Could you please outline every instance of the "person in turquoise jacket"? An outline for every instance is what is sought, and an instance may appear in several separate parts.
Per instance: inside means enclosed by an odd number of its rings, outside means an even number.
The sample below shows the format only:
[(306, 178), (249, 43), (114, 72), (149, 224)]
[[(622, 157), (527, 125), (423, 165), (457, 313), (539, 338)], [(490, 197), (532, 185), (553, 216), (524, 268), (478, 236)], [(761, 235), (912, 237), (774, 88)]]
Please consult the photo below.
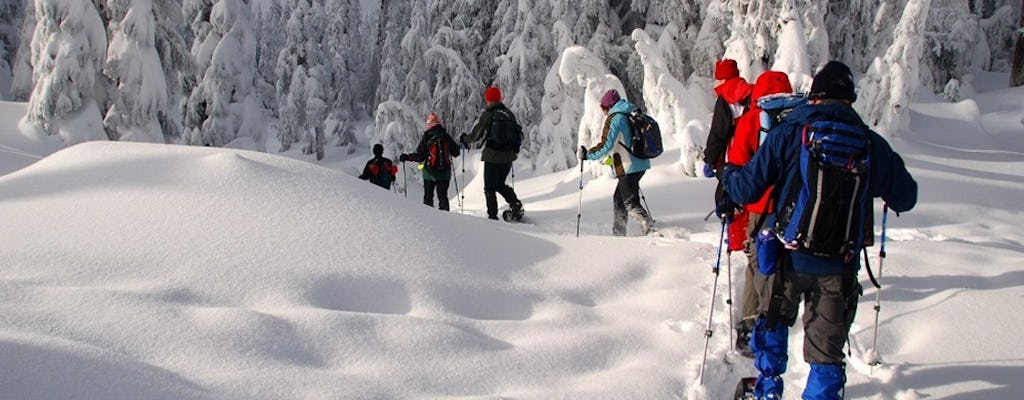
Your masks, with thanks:
[(600, 105), (606, 116), (601, 142), (589, 149), (584, 146), (580, 147), (578, 153), (579, 160), (597, 160), (607, 156), (607, 164), (611, 166), (614, 175), (618, 181), (613, 197), (614, 214), (613, 227), (613, 234), (617, 236), (625, 236), (628, 215), (639, 222), (643, 234), (647, 235), (654, 230), (654, 222), (645, 208), (640, 204), (639, 183), (644, 174), (651, 166), (649, 160), (635, 157), (628, 152), (627, 143), (631, 143), (633, 134), (629, 124), (628, 114), (638, 107), (621, 98), (617, 90), (612, 89), (605, 92), (601, 99)]

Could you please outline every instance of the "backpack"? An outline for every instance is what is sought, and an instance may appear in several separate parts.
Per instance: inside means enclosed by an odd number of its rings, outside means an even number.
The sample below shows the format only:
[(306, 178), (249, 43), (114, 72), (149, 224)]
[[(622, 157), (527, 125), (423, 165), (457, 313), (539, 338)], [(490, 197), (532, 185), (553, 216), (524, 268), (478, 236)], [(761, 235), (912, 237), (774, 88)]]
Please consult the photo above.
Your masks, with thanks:
[(806, 95), (797, 93), (793, 94), (785, 93), (762, 96), (757, 101), (758, 106), (761, 110), (759, 116), (760, 128), (758, 145), (763, 143), (769, 131), (780, 123), (785, 116), (793, 109), (799, 106), (807, 103)]
[(634, 157), (642, 159), (651, 159), (660, 155), (664, 150), (660, 128), (656, 120), (638, 109), (635, 109), (629, 113), (616, 113), (626, 115), (632, 132), (632, 142), (627, 146), (627, 151)]
[(451, 156), (449, 146), (449, 141), (447, 135), (438, 134), (430, 137), (427, 142), (427, 157), (425, 161), (425, 166), (433, 171), (448, 171), (451, 167)]
[(386, 188), (390, 188), (394, 177), (393, 173), (395, 168), (390, 160), (383, 158), (379, 158), (369, 168), (371, 177), (370, 181), (378, 185)]
[(521, 126), (517, 123), (513, 114), (508, 108), (502, 106), (494, 109), (492, 113), (491, 125), (487, 137), (487, 147), (501, 151), (510, 151), (519, 152), (522, 143), (523, 135)]
[(776, 231), (787, 248), (811, 255), (831, 257), (843, 255), (849, 262), (870, 239), (870, 212), (869, 173), (871, 166), (871, 145), (867, 128), (834, 121), (814, 121), (803, 128), (799, 153), (798, 182), (789, 182), (790, 192), (786, 198), (781, 200), (782, 207), (777, 216)]

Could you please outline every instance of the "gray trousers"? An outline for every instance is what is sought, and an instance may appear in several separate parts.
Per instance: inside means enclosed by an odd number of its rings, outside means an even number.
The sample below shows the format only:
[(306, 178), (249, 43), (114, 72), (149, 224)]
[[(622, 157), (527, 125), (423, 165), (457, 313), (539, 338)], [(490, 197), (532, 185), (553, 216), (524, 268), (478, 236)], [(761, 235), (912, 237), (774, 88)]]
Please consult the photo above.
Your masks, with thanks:
[(764, 282), (767, 278), (758, 271), (758, 262), (756, 245), (756, 241), (751, 237), (756, 225), (761, 218), (761, 214), (749, 212), (749, 221), (746, 229), (747, 237), (744, 243), (744, 251), (748, 258), (747, 266), (744, 272), (744, 280), (743, 291), (741, 301), (741, 321), (752, 326), (759, 313), (760, 307), (760, 288), (764, 286)]
[[(805, 303), (802, 320), (805, 333), (803, 349), (805, 361), (809, 363), (828, 364), (841, 364), (845, 356), (843, 349), (846, 343), (849, 331), (856, 313), (857, 303), (861, 289), (854, 273), (843, 275), (814, 275), (799, 273), (784, 265), (779, 266), (784, 269), (782, 273), (784, 298), (780, 311), (779, 322), (792, 327), (795, 323), (801, 301)], [(764, 280), (760, 289), (760, 312), (767, 314), (771, 298), (771, 294), (775, 279), (780, 279), (778, 272)], [(788, 257), (784, 257), (784, 263), (788, 261)]]

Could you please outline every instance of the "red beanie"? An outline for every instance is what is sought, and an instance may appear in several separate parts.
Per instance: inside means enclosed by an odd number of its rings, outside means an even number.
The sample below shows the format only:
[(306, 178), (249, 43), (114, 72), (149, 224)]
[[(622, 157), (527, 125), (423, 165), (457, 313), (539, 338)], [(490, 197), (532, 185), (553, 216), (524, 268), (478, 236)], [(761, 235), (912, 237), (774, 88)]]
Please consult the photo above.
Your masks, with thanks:
[(439, 116), (435, 113), (431, 113), (428, 117), (426, 123), (426, 130), (429, 130), (439, 125), (441, 125), (441, 120)]
[(736, 61), (731, 59), (723, 59), (716, 62), (714, 72), (714, 79), (719, 80), (724, 80), (739, 76), (739, 73)]
[(502, 99), (502, 94), (499, 88), (495, 86), (491, 86), (486, 89), (483, 96), (486, 101), (493, 102), (500, 102)]

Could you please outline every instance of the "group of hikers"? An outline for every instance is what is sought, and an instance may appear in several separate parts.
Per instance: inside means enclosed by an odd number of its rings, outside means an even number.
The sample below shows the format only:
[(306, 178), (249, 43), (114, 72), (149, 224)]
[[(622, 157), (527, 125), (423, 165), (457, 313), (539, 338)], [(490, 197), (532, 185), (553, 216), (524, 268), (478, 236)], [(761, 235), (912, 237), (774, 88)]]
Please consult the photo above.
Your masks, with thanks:
[[(885, 140), (866, 125), (851, 105), (857, 100), (852, 72), (843, 62), (829, 61), (815, 75), (808, 93), (796, 96), (786, 73), (766, 70), (751, 84), (741, 77), (736, 60), (718, 60), (714, 70), (716, 100), (704, 156), (704, 176), (719, 180), (713, 201), (729, 251), (742, 251), (747, 255), (737, 347), (742, 354), (752, 358), (759, 375), (745, 398), (781, 399), (788, 356), (788, 335), (803, 301), (804, 359), (811, 367), (801, 398), (809, 400), (841, 400), (846, 381), (844, 351), (862, 290), (858, 277), (861, 250), (873, 243), (872, 198), (882, 197), (886, 208), (898, 213), (910, 210), (917, 202), (917, 185), (900, 157)], [(498, 219), (497, 193), (503, 197), (513, 213), (522, 218), (522, 202), (505, 182), (522, 143), (522, 131), (513, 114), (501, 101), (500, 89), (490, 86), (483, 94), (487, 107), (469, 135), (461, 135), (457, 144), (434, 113), (427, 118), (427, 129), (415, 152), (400, 155), (398, 160), (424, 162), (424, 203), (431, 206), (436, 189), (439, 209), (449, 210), (447, 191), (452, 162), (437, 159), (438, 154), (458, 156), (462, 148), (483, 148), (484, 184), (488, 218)], [(635, 156), (628, 147), (636, 133), (628, 114), (637, 109), (614, 89), (604, 93), (599, 104), (606, 117), (600, 142), (592, 147), (581, 146), (576, 153), (580, 161), (606, 158), (618, 182), (613, 197), (613, 235), (625, 235), (628, 217), (636, 219), (645, 235), (655, 231), (654, 220), (640, 202), (639, 182), (651, 165), (650, 159)], [(769, 114), (769, 101), (785, 96), (800, 99)], [(378, 144), (360, 179), (372, 179), (371, 168), (381, 157)], [(394, 166), (377, 169), (395, 176)]]

